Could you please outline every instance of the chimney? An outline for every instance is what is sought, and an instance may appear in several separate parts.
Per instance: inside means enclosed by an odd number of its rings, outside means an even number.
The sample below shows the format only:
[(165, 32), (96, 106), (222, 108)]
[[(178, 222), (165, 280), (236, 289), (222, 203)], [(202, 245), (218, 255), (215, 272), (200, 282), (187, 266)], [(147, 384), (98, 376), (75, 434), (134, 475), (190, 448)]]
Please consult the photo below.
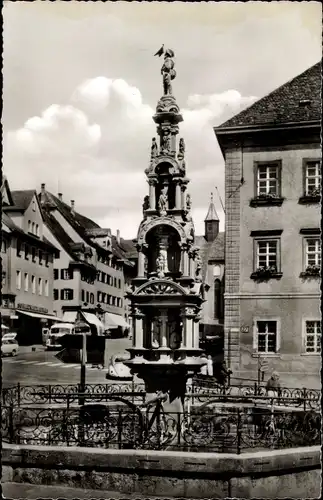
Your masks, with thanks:
[(62, 193), (58, 193), (58, 197), (61, 202), (62, 200)]
[(75, 201), (73, 200), (71, 200), (71, 213), (74, 214), (75, 210)]
[(118, 244), (120, 244), (120, 231), (121, 230), (117, 229), (116, 234), (116, 239)]
[(45, 202), (45, 191), (46, 193), (45, 187), (45, 183), (42, 183), (41, 185), (40, 202), (42, 206)]

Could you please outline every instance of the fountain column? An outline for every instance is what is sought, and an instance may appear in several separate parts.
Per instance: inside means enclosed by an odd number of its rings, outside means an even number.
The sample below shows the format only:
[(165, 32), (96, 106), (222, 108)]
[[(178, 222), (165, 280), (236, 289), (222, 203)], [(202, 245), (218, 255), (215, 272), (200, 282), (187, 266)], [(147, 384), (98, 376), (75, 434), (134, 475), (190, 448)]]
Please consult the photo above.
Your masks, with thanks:
[(179, 182), (177, 182), (176, 185), (176, 189), (175, 193), (176, 197), (176, 201), (175, 205), (176, 209), (180, 210), (182, 207), (181, 190), (181, 186)]
[(155, 210), (156, 206), (155, 187), (155, 181), (153, 180), (149, 180), (149, 194), (150, 208), (153, 210)]
[(141, 248), (138, 252), (138, 277), (144, 277), (145, 273), (145, 255), (142, 250)]
[(133, 344), (134, 348), (138, 349), (143, 348), (143, 333), (144, 331), (143, 326), (143, 322), (144, 316), (138, 308), (136, 308), (133, 315), (134, 319), (134, 329)]

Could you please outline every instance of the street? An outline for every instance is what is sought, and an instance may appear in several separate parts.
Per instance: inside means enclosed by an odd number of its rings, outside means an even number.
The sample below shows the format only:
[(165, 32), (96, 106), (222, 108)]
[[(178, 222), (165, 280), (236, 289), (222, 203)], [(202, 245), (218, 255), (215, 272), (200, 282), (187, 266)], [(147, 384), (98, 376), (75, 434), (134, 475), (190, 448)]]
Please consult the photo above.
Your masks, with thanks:
[[(19, 383), (26, 385), (35, 384), (69, 384), (78, 383), (80, 379), (80, 364), (72, 363), (63, 363), (54, 356), (60, 351), (47, 351), (41, 346), (37, 346), (35, 352), (32, 352), (31, 347), (27, 348), (21, 347), (19, 354), (15, 357), (2, 357), (2, 385), (4, 388)], [(88, 363), (86, 373), (86, 380), (90, 383), (104, 383), (108, 382), (105, 377), (106, 370), (94, 368)], [(131, 346), (131, 341), (127, 339), (111, 339), (108, 341), (109, 351), (109, 357), (118, 353), (124, 353), (126, 349)]]

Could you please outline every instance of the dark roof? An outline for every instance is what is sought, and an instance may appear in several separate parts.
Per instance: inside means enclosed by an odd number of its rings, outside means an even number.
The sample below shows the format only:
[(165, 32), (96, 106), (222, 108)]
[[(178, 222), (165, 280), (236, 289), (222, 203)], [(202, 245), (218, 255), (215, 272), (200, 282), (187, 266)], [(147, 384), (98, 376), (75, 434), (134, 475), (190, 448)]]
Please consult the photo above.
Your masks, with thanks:
[[(6, 177), (4, 176), (3, 175), (2, 180), (1, 191), (5, 190), (7, 194), (9, 203), (9, 205), (13, 205), (13, 200), (11, 192), (9, 185), (9, 184)], [(8, 205), (2, 205), (4, 206), (8, 206)], [(3, 199), (2, 202), (3, 204)]]
[(24, 240), (25, 240), (32, 245), (33, 243), (37, 246), (42, 248), (48, 251), (49, 250), (53, 251), (57, 255), (59, 254), (59, 250), (45, 237), (41, 239), (31, 234), (25, 232), (13, 222), (11, 218), (7, 214), (3, 212), (2, 215), (2, 220), (13, 232), (17, 233), (21, 236), (22, 235)]
[(120, 245), (125, 253), (128, 259), (136, 259), (138, 256), (138, 252), (136, 246), (136, 245), (133, 240), (125, 240), (121, 238)]
[(34, 190), (21, 190), (17, 191), (11, 191), (11, 193), (13, 201), (13, 207), (8, 207), (7, 210), (10, 211), (15, 210), (24, 212), (29, 206), (31, 202), (33, 197), (36, 193), (36, 191)]
[[(248, 108), (214, 129), (219, 132), (223, 129), (247, 126), (264, 125), (276, 125), (280, 124), (308, 122), (321, 120), (321, 61), (256, 102)], [(305, 105), (306, 100), (310, 101), (309, 106)]]
[[(91, 230), (99, 230), (101, 229), (99, 225), (90, 219), (71, 209), (71, 207), (51, 193), (45, 190), (45, 198), (44, 209), (48, 206), (49, 210), (42, 210), (50, 215), (50, 208), (57, 208), (82, 239), (89, 245), (95, 248), (99, 251), (103, 252), (106, 250), (99, 245), (99, 244), (92, 240), (90, 234)], [(57, 221), (54, 216), (51, 215), (51, 229), (65, 250), (71, 255), (71, 250), (69, 244), (74, 243)], [(134, 265), (129, 261), (128, 261), (124, 253), (118, 244), (116, 238), (112, 235), (112, 253), (117, 259), (121, 260), (127, 265), (132, 267)], [(41, 199), (41, 195), (39, 193), (39, 199)]]
[(48, 228), (52, 233), (65, 251), (73, 258), (76, 258), (71, 250), (71, 244), (73, 244), (73, 241), (58, 222), (53, 215), (46, 210), (43, 210), (43, 216), (44, 222)]

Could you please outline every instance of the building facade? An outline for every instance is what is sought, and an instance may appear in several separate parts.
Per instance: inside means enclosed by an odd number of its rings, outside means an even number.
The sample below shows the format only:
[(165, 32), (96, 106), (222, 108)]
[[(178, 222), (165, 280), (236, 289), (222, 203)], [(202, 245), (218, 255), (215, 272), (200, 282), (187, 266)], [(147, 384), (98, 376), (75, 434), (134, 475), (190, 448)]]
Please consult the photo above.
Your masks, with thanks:
[(44, 231), (47, 237), (60, 251), (59, 257), (54, 261), (53, 278), (53, 289), (54, 307), (57, 315), (65, 321), (75, 321), (78, 312), (83, 313), (83, 319), (93, 325), (101, 331), (113, 329), (124, 329), (129, 326), (125, 319), (124, 287), (125, 289), (124, 269), (133, 266), (126, 258), (120, 246), (119, 236), (112, 236), (110, 229), (101, 228), (91, 220), (75, 211), (75, 202), (71, 201), (70, 206), (64, 202), (61, 194), (57, 196), (47, 192), (43, 183), (38, 197), (41, 205), (44, 218)]
[(12, 331), (17, 333), (18, 342), (24, 345), (42, 343), (42, 328), (48, 328), (56, 319), (53, 298), (53, 266), (54, 258), (59, 256), (59, 250), (45, 237), (44, 232), (42, 214), (38, 201), (36, 191), (10, 191), (8, 181), (4, 179), (2, 185), (2, 247), (1, 251), (2, 269), (2, 283), (1, 308), (2, 324)]
[(235, 375), (255, 378), (259, 366), (268, 371), (277, 370), (286, 382), (301, 382), (305, 386), (308, 381), (319, 380), (321, 357), (320, 272), (321, 264), (320, 211), (321, 189), (321, 149), (320, 144), (321, 122), (321, 65), (317, 64), (214, 130), (225, 160), (225, 194), (226, 218), (225, 241), (226, 268), (225, 309), (225, 355)]

